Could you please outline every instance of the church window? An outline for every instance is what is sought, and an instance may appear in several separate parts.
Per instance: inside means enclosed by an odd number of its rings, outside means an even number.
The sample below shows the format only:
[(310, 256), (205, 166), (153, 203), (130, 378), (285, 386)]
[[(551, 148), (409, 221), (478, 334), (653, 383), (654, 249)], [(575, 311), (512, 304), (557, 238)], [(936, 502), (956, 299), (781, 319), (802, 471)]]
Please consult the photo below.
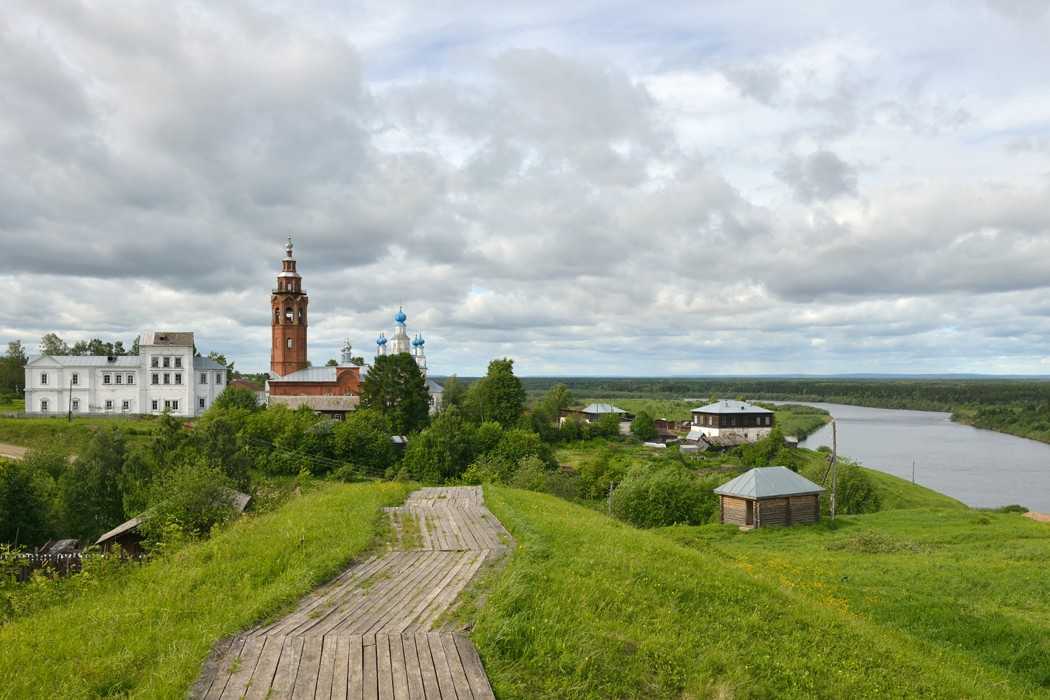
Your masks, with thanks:
[(163, 359), (163, 363), (162, 363), (164, 368), (169, 368), (170, 366), (170, 357), (165, 356)]
[(125, 399), (122, 403), (122, 411), (126, 412), (130, 410), (130, 401)]
[(174, 382), (177, 386), (182, 384), (182, 375), (179, 373), (175, 373), (174, 376)]
[(154, 386), (159, 384), (159, 374), (157, 373), (152, 373), (151, 378), (151, 382)]
[(79, 377), (78, 373), (74, 372), (72, 375), (71, 380), (71, 384), (75, 386), (80, 384), (79, 383)]
[(163, 376), (163, 384), (167, 385), (171, 384), (171, 377), (170, 373), (164, 373)]
[(103, 384), (107, 385), (111, 384), (112, 379), (110, 374), (107, 373), (103, 375)]
[(290, 337), (288, 338), (287, 339), (287, 347), (288, 349), (292, 349), (294, 345), (294, 340)]
[(105, 402), (105, 409), (108, 410), (112, 410), (113, 408), (113, 400), (109, 399), (108, 398)]
[(305, 313), (304, 311), (301, 307), (298, 311), (298, 320), (301, 325), (304, 322), (305, 318)]
[(46, 372), (42, 372), (40, 376), (40, 381), (41, 385), (47, 385), (48, 383), (48, 375)]
[(40, 401), (41, 411), (41, 412), (45, 413), (48, 412), (48, 408), (49, 406), (47, 398)]
[(80, 406), (80, 402), (79, 399), (73, 399), (71, 403), (71, 410), (75, 411), (79, 411)]
[(155, 368), (159, 367), (159, 358), (156, 356), (152, 356), (151, 359), (151, 367)]
[(131, 373), (130, 373), (126, 375), (126, 384), (131, 385), (135, 384), (135, 375)]
[(175, 357), (174, 360), (174, 367), (177, 368), (181, 368), (182, 366), (182, 358), (180, 357)]
[(119, 385), (122, 384), (123, 379), (123, 375), (122, 375), (118, 373), (118, 374), (115, 375), (115, 383)]
[(223, 374), (221, 373), (217, 373), (216, 375), (216, 379), (215, 384), (219, 385), (223, 383)]
[(200, 376), (200, 384), (204, 385), (207, 384), (207, 374), (205, 373), (201, 373)]
[(294, 318), (293, 310), (290, 306), (285, 309), (285, 319), (286, 323), (292, 323)]
[(274, 322), (275, 324), (280, 322), (280, 313), (279, 309), (274, 309)]
[(199, 398), (199, 408), (204, 409), (205, 407), (205, 398), (201, 397), (203, 398)]
[(179, 410), (179, 401), (177, 400), (172, 400), (171, 403), (172, 410), (177, 411)]
[(153, 411), (157, 411), (159, 407), (159, 401), (157, 400), (152, 400), (151, 404), (152, 408)]

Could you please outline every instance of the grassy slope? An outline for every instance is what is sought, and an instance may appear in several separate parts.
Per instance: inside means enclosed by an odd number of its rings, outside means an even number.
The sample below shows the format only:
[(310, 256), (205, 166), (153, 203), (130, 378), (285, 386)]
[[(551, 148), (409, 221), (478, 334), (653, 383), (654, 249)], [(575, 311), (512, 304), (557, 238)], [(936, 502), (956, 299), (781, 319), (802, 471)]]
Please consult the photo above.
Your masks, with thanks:
[(83, 697), (118, 694), (145, 697), (183, 697), (200, 671), (201, 664), (216, 641), (278, 612), (324, 581), (332, 577), (373, 541), (379, 523), (379, 508), (402, 501), (410, 487), (394, 483), (359, 485), (332, 484), (293, 500), (275, 512), (242, 519), (208, 541), (186, 547), (170, 557), (106, 577), (72, 601), (48, 608), (0, 628), (0, 698), (53, 697)]
[(151, 419), (115, 417), (87, 417), (75, 418), (70, 422), (63, 417), (4, 418), (0, 416), (0, 443), (7, 443), (32, 448), (59, 445), (64, 449), (74, 452), (89, 439), (93, 432), (101, 428), (118, 427), (126, 433), (131, 440), (139, 439), (152, 434), (156, 422)]
[(748, 533), (720, 526), (676, 527), (661, 531), (672, 539), (703, 552), (725, 555), (736, 569), (758, 580), (793, 591), (796, 595), (890, 630), (898, 630), (941, 649), (955, 649), (982, 666), (1009, 676), (1017, 689), (1026, 686), (1050, 693), (1050, 527), (1016, 515), (963, 510), (905, 510), (844, 517), (834, 529), (824, 526), (761, 530)]
[(713, 549), (680, 544), (658, 532), (637, 530), (600, 514), (547, 495), (490, 486), (486, 492), (489, 506), (520, 542), (509, 566), (498, 580), (478, 620), (474, 636), (498, 694), (505, 698), (730, 697), (863, 697), (903, 696), (958, 697), (1023, 697), (1032, 690), (1019, 678), (969, 655), (874, 622), (839, 605), (836, 600), (820, 600), (783, 582), (763, 579)]

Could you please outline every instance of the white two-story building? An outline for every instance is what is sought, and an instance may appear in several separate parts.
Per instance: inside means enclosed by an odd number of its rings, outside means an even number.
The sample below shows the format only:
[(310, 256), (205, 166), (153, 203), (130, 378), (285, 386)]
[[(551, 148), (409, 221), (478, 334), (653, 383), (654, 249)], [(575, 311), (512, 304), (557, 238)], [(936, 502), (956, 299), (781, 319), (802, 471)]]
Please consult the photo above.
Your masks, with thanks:
[(25, 367), (25, 409), (27, 413), (39, 415), (58, 414), (157, 414), (167, 411), (175, 415), (191, 417), (202, 414), (226, 387), (227, 369), (210, 358), (194, 356), (193, 332), (144, 332), (140, 338), (139, 356), (34, 356)]

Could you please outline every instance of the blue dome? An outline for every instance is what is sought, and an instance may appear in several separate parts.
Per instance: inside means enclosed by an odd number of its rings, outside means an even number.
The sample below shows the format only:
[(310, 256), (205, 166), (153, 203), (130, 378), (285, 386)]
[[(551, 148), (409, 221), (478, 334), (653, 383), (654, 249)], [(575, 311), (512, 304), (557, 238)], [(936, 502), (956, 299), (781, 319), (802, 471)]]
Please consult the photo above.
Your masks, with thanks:
[(422, 347), (424, 343), (422, 337), (417, 335), (411, 342), (412, 347)]
[(403, 310), (399, 308), (399, 310), (394, 318), (395, 322), (402, 325), (407, 321), (407, 317)]
[(383, 346), (387, 344), (387, 339), (384, 335), (380, 335), (376, 340), (376, 344), (379, 346)]
[(420, 334), (417, 338), (418, 346), (422, 348), (425, 344), (425, 340)]

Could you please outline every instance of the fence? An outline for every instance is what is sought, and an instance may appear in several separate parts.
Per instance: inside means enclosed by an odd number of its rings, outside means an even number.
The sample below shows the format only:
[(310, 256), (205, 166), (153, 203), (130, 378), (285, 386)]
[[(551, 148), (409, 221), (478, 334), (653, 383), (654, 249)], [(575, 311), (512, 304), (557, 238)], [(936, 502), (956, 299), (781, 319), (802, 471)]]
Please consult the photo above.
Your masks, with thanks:
[(11, 564), (16, 571), (16, 577), (19, 582), (27, 581), (35, 570), (49, 569), (61, 576), (79, 573), (82, 569), (84, 558), (102, 558), (113, 557), (136, 560), (141, 559), (142, 555), (134, 556), (126, 553), (116, 554), (106, 554), (94, 552), (86, 555), (79, 553), (46, 554), (22, 552), (0, 557), (0, 564)]

